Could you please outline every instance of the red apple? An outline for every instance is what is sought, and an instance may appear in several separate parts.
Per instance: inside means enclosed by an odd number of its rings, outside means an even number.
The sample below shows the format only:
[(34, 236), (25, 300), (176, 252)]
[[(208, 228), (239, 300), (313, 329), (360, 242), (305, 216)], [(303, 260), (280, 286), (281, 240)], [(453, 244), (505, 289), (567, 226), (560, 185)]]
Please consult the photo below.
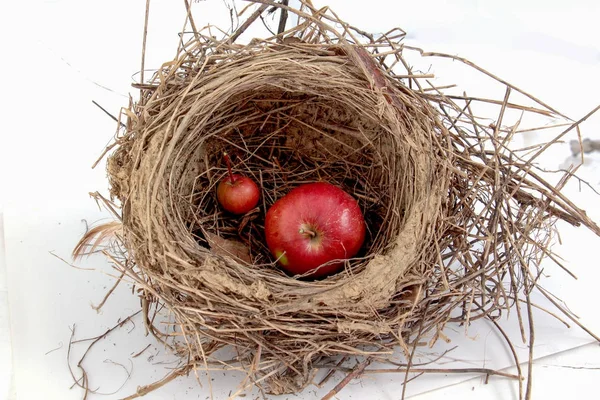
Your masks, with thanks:
[(233, 174), (232, 176), (228, 176), (219, 183), (217, 190), (217, 198), (222, 207), (229, 212), (236, 214), (244, 214), (255, 208), (259, 200), (260, 194), (260, 190), (254, 181), (248, 177), (237, 174)]
[(299, 186), (274, 203), (267, 213), (265, 221), (265, 232), (267, 244), (271, 252), (283, 269), (293, 275), (304, 274), (314, 270), (309, 276), (315, 278), (323, 277), (338, 272), (343, 267), (343, 260), (319, 268), (318, 267), (333, 260), (341, 260), (348, 259), (357, 254), (365, 239), (366, 225), (362, 213), (355, 199), (341, 189), (329, 183), (320, 182)]
[(228, 169), (228, 175), (219, 182), (217, 189), (217, 198), (222, 207), (229, 212), (236, 214), (245, 214), (254, 208), (258, 203), (260, 195), (260, 190), (253, 180), (245, 176), (238, 174), (232, 174), (229, 156), (225, 153), (224, 155)]

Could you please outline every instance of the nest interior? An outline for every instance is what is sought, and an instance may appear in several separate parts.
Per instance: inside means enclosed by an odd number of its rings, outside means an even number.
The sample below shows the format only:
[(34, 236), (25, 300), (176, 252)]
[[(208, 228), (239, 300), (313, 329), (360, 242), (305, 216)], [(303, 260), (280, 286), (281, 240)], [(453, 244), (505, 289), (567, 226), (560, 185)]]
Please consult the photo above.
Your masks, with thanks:
[[(312, 380), (316, 360), (335, 355), (388, 355), (399, 346), (408, 356), (422, 335), (440, 330), (448, 321), (495, 317), (536, 286), (536, 273), (530, 270), (547, 251), (553, 220), (559, 218), (600, 231), (589, 218), (531, 171), (531, 165), (504, 145), (514, 130), (482, 125), (469, 109), (437, 90), (424, 90), (402, 56), (402, 31), (396, 30), (375, 38), (304, 2), (301, 10), (288, 9), (302, 18), (297, 27), (278, 36), (239, 46), (231, 35), (220, 41), (202, 30), (180, 46), (176, 59), (164, 65), (142, 88), (142, 100), (126, 109), (126, 130), (117, 137), (107, 163), (112, 195), (121, 202), (121, 230), (114, 239), (125, 251), (111, 260), (141, 289), (145, 319), (152, 322), (159, 309), (166, 308), (176, 323), (178, 340), (171, 344), (183, 359), (183, 371), (220, 361), (217, 351), (230, 345), (236, 349), (236, 361), (247, 365), (253, 384), (264, 385), (270, 393), (298, 392)], [(367, 238), (361, 252), (339, 273), (317, 282), (287, 276), (279, 270), (265, 245), (263, 226), (267, 208), (297, 185), (321, 180), (338, 185), (356, 198), (367, 220)], [(235, 170), (253, 178), (262, 190), (257, 209), (237, 218), (222, 211), (216, 201), (216, 186), (226, 173), (222, 153), (231, 154)], [(553, 111), (509, 105), (509, 93), (499, 107), (550, 115)], [(150, 332), (166, 343), (174, 337), (148, 321)], [(396, 73), (396, 65), (404, 65), (406, 75)], [(507, 290), (501, 282), (507, 277), (512, 281)], [(329, 24), (342, 24), (343, 34)]]

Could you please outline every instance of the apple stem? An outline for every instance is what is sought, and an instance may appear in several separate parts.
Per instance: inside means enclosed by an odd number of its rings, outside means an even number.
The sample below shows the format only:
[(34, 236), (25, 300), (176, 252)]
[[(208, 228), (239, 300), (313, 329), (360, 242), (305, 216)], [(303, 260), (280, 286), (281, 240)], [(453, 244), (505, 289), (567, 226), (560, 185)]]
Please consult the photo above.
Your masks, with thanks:
[(315, 238), (317, 233), (310, 229), (306, 229), (301, 228), (299, 231), (300, 234), (306, 235), (312, 237), (310, 238)]
[(224, 152), (223, 155), (224, 158), (227, 166), (229, 176), (232, 183), (234, 182), (234, 177), (232, 171), (230, 158), (227, 152)]

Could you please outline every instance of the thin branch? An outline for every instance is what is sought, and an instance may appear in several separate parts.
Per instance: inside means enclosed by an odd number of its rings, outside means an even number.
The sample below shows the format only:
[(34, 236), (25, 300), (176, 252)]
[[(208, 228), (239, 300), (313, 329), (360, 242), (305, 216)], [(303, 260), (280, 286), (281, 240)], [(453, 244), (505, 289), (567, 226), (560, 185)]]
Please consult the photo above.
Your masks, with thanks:
[(132, 358), (136, 358), (140, 356), (142, 354), (149, 348), (151, 347), (151, 344), (148, 344), (146, 347), (134, 355), (133, 354)]
[(114, 121), (119, 123), (122, 128), (126, 128), (126, 125), (118, 120), (117, 118), (100, 105), (96, 102), (97, 101), (92, 100), (92, 103), (102, 110), (105, 114), (112, 118)]
[(162, 379), (152, 384), (144, 386), (138, 387), (137, 391), (133, 394), (120, 400), (132, 400), (137, 398), (142, 397), (151, 392), (158, 389), (179, 377), (188, 374), (191, 369), (192, 369), (192, 365), (187, 365), (183, 367), (175, 370), (171, 373), (166, 376)]
[(102, 301), (96, 306), (92, 305), (92, 308), (99, 313), (101, 309), (104, 305), (107, 300), (111, 295), (117, 287), (126, 273), (124, 269), (121, 273), (121, 274), (115, 283), (111, 288), (105, 295)]
[(268, 4), (262, 4), (258, 9), (254, 11), (248, 19), (242, 23), (234, 33), (230, 36), (229, 41), (230, 43), (234, 43), (253, 22), (258, 19), (261, 15), (269, 6)]
[[(490, 376), (499, 376), (517, 380), (524, 378), (517, 375), (497, 370), (486, 368), (380, 368), (378, 369), (365, 369), (362, 374), (377, 374), (400, 373), (418, 373), (441, 374), (482, 374)], [(350, 368), (336, 367), (331, 366), (332, 370), (351, 372), (354, 370)]]
[[(289, 11), (285, 8), (281, 8), (281, 12), (280, 17), (277, 33), (279, 35), (285, 31), (285, 27), (287, 22), (288, 12)], [(289, 2), (289, 0), (281, 0), (281, 4), (285, 6), (288, 6)]]
[[(150, 0), (146, 0), (145, 16), (144, 21), (143, 37), (142, 44), (141, 68), (140, 73), (140, 83), (143, 84), (144, 82), (145, 60), (146, 52), (146, 46), (148, 27), (149, 16), (150, 4)], [(143, 89), (140, 89), (140, 103), (143, 104), (144, 100)]]
[(340, 382), (329, 392), (320, 400), (329, 400), (333, 398), (337, 394), (349, 383), (354, 379), (358, 378), (362, 374), (365, 369), (371, 362), (371, 358), (366, 358), (365, 360), (357, 364), (351, 372)]

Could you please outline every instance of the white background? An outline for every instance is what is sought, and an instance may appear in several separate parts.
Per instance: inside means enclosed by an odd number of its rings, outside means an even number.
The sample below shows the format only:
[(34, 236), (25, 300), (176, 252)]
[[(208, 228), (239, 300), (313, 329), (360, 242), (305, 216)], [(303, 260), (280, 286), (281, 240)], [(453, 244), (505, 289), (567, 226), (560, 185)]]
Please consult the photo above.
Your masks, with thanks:
[[(97, 335), (140, 308), (128, 285), (121, 285), (99, 315), (89, 305), (98, 303), (114, 281), (110, 267), (102, 258), (92, 258), (77, 265), (94, 271), (75, 270), (50, 253), (66, 259), (88, 223), (108, 218), (86, 194), (92, 191), (108, 192), (103, 164), (93, 171), (90, 167), (114, 133), (115, 124), (92, 104), (93, 99), (115, 114), (127, 103), (132, 77), (139, 69), (145, 0), (117, 1), (34, 0), (27, 2), (2, 2), (0, 12), (1, 73), (3, 78), (0, 154), (0, 250), (0, 400), (11, 390), (13, 399), (81, 399), (80, 389), (69, 389), (72, 383), (67, 367), (67, 344), (74, 324), (76, 340)], [(409, 33), (407, 42), (431, 50), (463, 55), (542, 99), (577, 120), (600, 102), (600, 23), (600, 5), (594, 1), (452, 1), (331, 1), (327, 3), (344, 19), (368, 31), (381, 32), (399, 25)], [(547, 316), (538, 314), (537, 355), (560, 354), (537, 361), (533, 398), (562, 398), (578, 389), (577, 398), (591, 398), (600, 374), (600, 347), (578, 329), (567, 329)], [(93, 387), (107, 394), (126, 384), (117, 394), (92, 398), (118, 399), (134, 392), (136, 387), (168, 374), (171, 355), (145, 335), (139, 319), (102, 341), (85, 364)], [(582, 230), (563, 225), (563, 245), (556, 248), (579, 278), (577, 282), (549, 265), (547, 283), (596, 333), (600, 332), (600, 320), (597, 316), (598, 240)], [(461, 345), (442, 361), (444, 369), (465, 366), (502, 368), (511, 364), (505, 348), (491, 327), (482, 322), (470, 328), (467, 337), (462, 327), (449, 326), (450, 344), (440, 343), (428, 352), (434, 354)], [(443, 394), (434, 388), (466, 381), (470, 376), (429, 375), (417, 379), (408, 386), (407, 394), (429, 400), (451, 397), (501, 399), (515, 397), (515, 382), (492, 378), (487, 386), (480, 377), (455, 386)], [(154, 68), (173, 57), (184, 18), (182, 1), (152, 0), (146, 68)], [(342, 399), (400, 399), (401, 375), (368, 376), (349, 385), (338, 397)], [(440, 82), (458, 82), (470, 91), (496, 90), (471, 76), (456, 63), (414, 59), (415, 63), (437, 74)], [(203, 389), (192, 377), (180, 379), (146, 398), (157, 399), (205, 399), (208, 395), (208, 384), (202, 375)], [(228, 28), (230, 19), (221, 0), (209, 0), (192, 5), (197, 25), (209, 22)], [(600, 221), (599, 199), (589, 189), (573, 184), (565, 189), (596, 221)], [(215, 399), (227, 398), (240, 376), (212, 374)], [(553, 169), (569, 160), (569, 144), (556, 145), (543, 161)], [(598, 190), (600, 179), (598, 160), (579, 171)], [(600, 119), (597, 115), (582, 127), (584, 136), (600, 140)], [(321, 398), (342, 375), (338, 375), (323, 389), (312, 388), (292, 398)], [(74, 347), (71, 364), (81, 356), (82, 346)], [(503, 320), (503, 324), (514, 333), (514, 320)], [(130, 357), (148, 345), (152, 346), (139, 358)], [(544, 139), (540, 136), (516, 139), (524, 142)], [(526, 354), (526, 346), (516, 343), (520, 354)], [(119, 363), (133, 373), (130, 380), (123, 368), (113, 363)]]

